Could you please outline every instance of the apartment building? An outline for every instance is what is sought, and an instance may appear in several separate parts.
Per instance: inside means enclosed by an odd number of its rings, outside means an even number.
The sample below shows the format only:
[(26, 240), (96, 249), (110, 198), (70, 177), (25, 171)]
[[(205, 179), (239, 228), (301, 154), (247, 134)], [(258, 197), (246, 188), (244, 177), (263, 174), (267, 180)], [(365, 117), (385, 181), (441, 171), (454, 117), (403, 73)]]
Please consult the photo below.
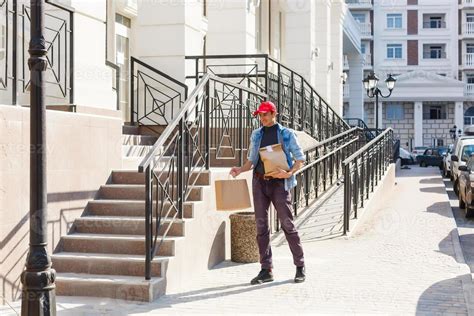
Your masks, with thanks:
[[(472, 124), (474, 87), (473, 67), (474, 63), (474, 1), (466, 0), (453, 1), (447, 0), (397, 0), (391, 1), (373, 0), (346, 0), (353, 15), (367, 36), (362, 45), (362, 50), (367, 54), (369, 62), (364, 63), (365, 75), (373, 70), (382, 82), (390, 72), (398, 79), (393, 94), (387, 99), (382, 99), (379, 105), (379, 127), (393, 127), (403, 146), (410, 149), (415, 146), (447, 145), (452, 142), (450, 131), (455, 125), (457, 130), (461, 130), (466, 126)], [(374, 100), (365, 97), (363, 118), (370, 126), (374, 126), (375, 116)], [(347, 110), (351, 108), (352, 98), (348, 92), (350, 88), (344, 87), (344, 98)], [(389, 91), (380, 86), (385, 94)], [(350, 72), (350, 68), (345, 67), (346, 71)]]

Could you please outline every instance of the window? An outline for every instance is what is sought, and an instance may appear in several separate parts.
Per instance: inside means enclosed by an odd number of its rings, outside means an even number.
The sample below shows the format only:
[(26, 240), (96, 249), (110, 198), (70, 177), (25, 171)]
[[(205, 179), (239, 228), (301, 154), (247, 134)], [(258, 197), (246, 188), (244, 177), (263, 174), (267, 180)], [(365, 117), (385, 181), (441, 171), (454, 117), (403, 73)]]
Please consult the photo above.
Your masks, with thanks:
[(132, 27), (131, 26), (131, 22), (130, 18), (124, 16), (120, 14), (116, 13), (116, 22), (125, 26), (128, 28)]
[(466, 80), (468, 84), (474, 84), (474, 74), (467, 74), (466, 76)]
[(425, 44), (423, 47), (423, 58), (426, 59), (442, 59), (446, 58), (446, 56), (445, 45), (439, 44)]
[(446, 106), (444, 105), (427, 105), (423, 107), (423, 119), (437, 120), (442, 119), (446, 119), (447, 117)]
[(474, 53), (474, 44), (472, 43), (467, 43), (466, 46), (466, 53), (471, 54), (469, 53)]
[(403, 104), (388, 102), (386, 108), (386, 119), (389, 120), (403, 120), (404, 118), (404, 109)]
[(474, 145), (465, 145), (462, 150), (462, 154), (461, 159), (465, 161), (474, 153)]
[(445, 15), (443, 14), (427, 14), (423, 15), (423, 28), (429, 29), (433, 29), (446, 28)]
[(366, 15), (363, 13), (352, 13), (353, 16), (356, 21), (360, 23), (365, 23), (366, 21)]
[(474, 22), (474, 13), (467, 13), (466, 16), (466, 21), (467, 23), (471, 23)]
[(366, 43), (361, 43), (361, 51), (362, 55), (365, 55), (366, 51)]
[(400, 44), (387, 44), (387, 58), (390, 59), (401, 59), (402, 57), (402, 45)]
[(398, 14), (387, 14), (387, 28), (392, 29), (401, 29), (402, 27), (402, 14), (396, 13)]

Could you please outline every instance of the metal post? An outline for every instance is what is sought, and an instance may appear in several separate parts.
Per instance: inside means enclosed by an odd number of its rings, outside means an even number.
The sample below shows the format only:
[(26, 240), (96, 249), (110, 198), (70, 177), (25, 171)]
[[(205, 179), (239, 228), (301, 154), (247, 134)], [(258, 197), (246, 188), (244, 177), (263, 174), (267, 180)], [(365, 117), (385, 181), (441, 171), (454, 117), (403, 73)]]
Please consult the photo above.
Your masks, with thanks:
[(295, 122), (294, 105), (295, 97), (294, 99), (295, 87), (294, 78), (294, 74), (295, 73), (291, 72), (290, 82), (291, 82), (290, 101), (290, 126), (293, 130), (294, 128)]
[[(18, 82), (17, 69), (18, 65), (17, 56), (17, 52), (18, 24), (17, 20), (18, 14), (18, 7), (17, 0), (13, 0), (13, 12), (14, 10), (12, 21), (12, 40), (13, 52), (12, 57), (13, 61), (12, 66), (12, 105), (17, 105), (17, 86)], [(7, 24), (8, 22), (8, 2), (6, 8)], [(8, 56), (4, 57), (8, 60)], [(8, 50), (5, 51), (8, 53)], [(8, 79), (5, 80), (8, 82)], [(8, 39), (8, 34), (7, 37)]]
[[(177, 167), (177, 183), (178, 205), (178, 212), (179, 212), (178, 216), (181, 220), (183, 217), (183, 211), (185, 194), (184, 193), (184, 171), (186, 165), (184, 162), (184, 142), (185, 144), (184, 137), (185, 137), (184, 130), (184, 119), (181, 119), (178, 126), (179, 132), (178, 152)], [(188, 172), (192, 172), (189, 169)]]
[(152, 221), (152, 189), (153, 185), (151, 177), (151, 168), (149, 165), (145, 170), (145, 177), (146, 189), (145, 196), (145, 279), (150, 281), (151, 277), (151, 262), (152, 258), (151, 255), (152, 233), (152, 227), (151, 229)]
[[(206, 170), (209, 170), (210, 166), (210, 83), (209, 80), (206, 84), (205, 102), (204, 121), (204, 130), (205, 136), (204, 134), (205, 146), (205, 164)], [(217, 156), (217, 151), (216, 154)]]
[(375, 89), (376, 104), (375, 108), (376, 108), (375, 114), (376, 112), (376, 121), (375, 119), (376, 123), (375, 125), (376, 131), (376, 136), (378, 136), (378, 132), (379, 124), (378, 120), (379, 116), (378, 114), (379, 106), (378, 101), (379, 103), (378, 99), (379, 93), (377, 89)]
[(22, 315), (56, 315), (56, 307), (55, 284), (56, 272), (51, 267), (51, 259), (47, 250), (48, 239), (47, 220), (47, 195), (46, 134), (45, 80), (45, 72), (47, 68), (47, 56), (46, 42), (44, 36), (44, 0), (31, 0), (31, 21), (28, 65), (30, 70), (30, 203), (30, 226), (29, 249), (24, 270), (21, 275), (22, 291), (22, 304), (21, 309)]
[(238, 121), (239, 126), (238, 127), (238, 135), (239, 161), (239, 166), (243, 165), (244, 159), (243, 150), (243, 140), (244, 136), (243, 127), (244, 114), (243, 107), (244, 109), (243, 102), (243, 91), (241, 88), (239, 91), (239, 106), (238, 110), (239, 114)]
[(277, 95), (277, 109), (279, 114), (280, 112), (280, 115), (278, 115), (278, 122), (282, 123), (281, 122), (281, 110), (282, 112), (281, 102), (282, 98), (281, 97), (281, 86), (282, 82), (281, 77), (281, 66), (278, 62), (277, 71), (278, 80)]
[[(130, 91), (131, 95), (130, 100), (130, 122), (133, 126), (134, 124), (134, 105), (135, 101), (134, 80), (134, 60), (135, 59), (131, 58), (131, 63), (130, 82)], [(137, 79), (137, 84), (138, 82), (138, 77)], [(138, 94), (138, 89), (137, 91), (137, 96)]]

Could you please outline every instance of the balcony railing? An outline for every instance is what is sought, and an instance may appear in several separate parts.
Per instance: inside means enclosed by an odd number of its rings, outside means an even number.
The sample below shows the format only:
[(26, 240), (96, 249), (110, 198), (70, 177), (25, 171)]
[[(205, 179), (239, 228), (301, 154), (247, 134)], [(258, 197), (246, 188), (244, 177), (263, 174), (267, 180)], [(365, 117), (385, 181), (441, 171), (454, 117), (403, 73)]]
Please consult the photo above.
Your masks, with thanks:
[(469, 96), (473, 97), (474, 95), (474, 84), (468, 84), (470, 83), (466, 84), (465, 89), (465, 96)]
[(446, 28), (446, 22), (444, 21), (426, 21), (428, 22), (423, 22), (423, 28), (426, 29), (435, 29)]
[(462, 1), (463, 5), (474, 5), (474, 0), (464, 0)]
[(364, 56), (363, 54), (364, 66), (372, 66), (372, 58), (371, 54), (365, 54)]
[(372, 35), (371, 24), (370, 22), (366, 23), (360, 23), (359, 21), (359, 25), (362, 37), (363, 36), (370, 36)]
[(474, 35), (474, 22), (467, 22), (463, 24), (463, 34), (466, 35)]
[(362, 6), (370, 6), (372, 5), (372, 1), (370, 0), (345, 0), (346, 4), (347, 4), (351, 7)]
[(425, 51), (427, 52), (423, 52), (423, 59), (446, 59), (446, 52), (437, 52)]
[(348, 98), (350, 94), (350, 85), (347, 83), (343, 85), (343, 98)]
[(474, 66), (474, 53), (466, 53), (464, 56), (464, 66)]

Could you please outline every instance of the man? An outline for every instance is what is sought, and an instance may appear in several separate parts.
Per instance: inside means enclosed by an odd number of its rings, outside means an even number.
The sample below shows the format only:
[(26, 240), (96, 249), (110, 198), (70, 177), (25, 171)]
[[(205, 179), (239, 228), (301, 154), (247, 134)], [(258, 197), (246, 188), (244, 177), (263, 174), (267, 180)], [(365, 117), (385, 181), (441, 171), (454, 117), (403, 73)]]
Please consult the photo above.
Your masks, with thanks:
[[(242, 167), (233, 167), (229, 173), (234, 177), (249, 170), (254, 169), (252, 182), (253, 196), (257, 229), (257, 239), (260, 257), (261, 271), (255, 278), (251, 280), (251, 284), (259, 284), (273, 281), (272, 264), (272, 253), (270, 243), (270, 231), (268, 221), (268, 210), (270, 203), (274, 205), (283, 230), (293, 256), (293, 260), (296, 267), (296, 274), (294, 279), (296, 283), (304, 282), (305, 278), (304, 258), (301, 242), (293, 221), (290, 189), (296, 186), (296, 179), (294, 173), (301, 168), (305, 161), (305, 157), (298, 142), (294, 131), (276, 123), (276, 107), (272, 102), (266, 101), (261, 103), (259, 107), (253, 114), (259, 117), (262, 127), (253, 131), (247, 157), (247, 161)], [(270, 146), (274, 144), (281, 144), (287, 160), (290, 170), (279, 169), (270, 176), (265, 176), (264, 166), (259, 155), (260, 148)]]

